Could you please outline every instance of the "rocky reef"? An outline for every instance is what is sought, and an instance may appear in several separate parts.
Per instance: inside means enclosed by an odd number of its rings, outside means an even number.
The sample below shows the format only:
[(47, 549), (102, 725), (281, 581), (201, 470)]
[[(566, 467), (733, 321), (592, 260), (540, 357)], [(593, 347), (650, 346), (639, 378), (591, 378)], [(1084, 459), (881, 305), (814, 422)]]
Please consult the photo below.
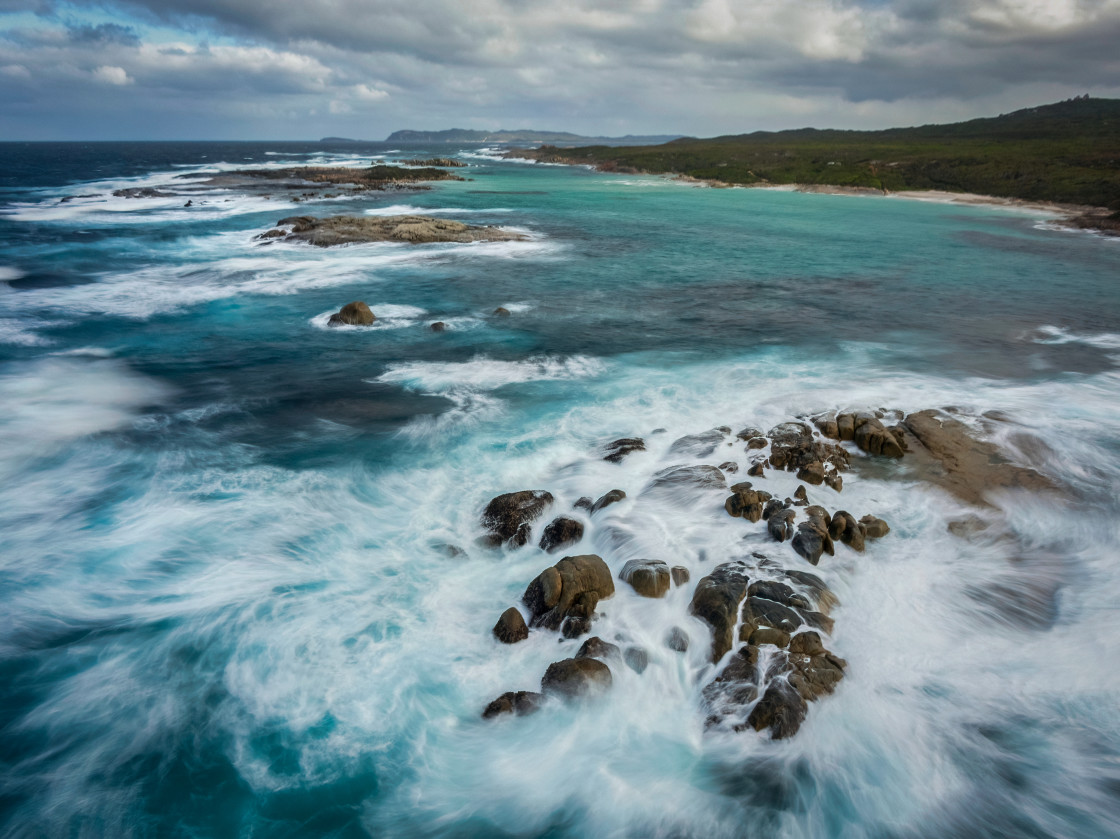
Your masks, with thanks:
[(528, 237), (497, 227), (471, 225), (461, 222), (418, 215), (374, 217), (339, 216), (320, 218), (309, 216), (288, 217), (277, 222), (275, 227), (257, 236), (258, 241), (295, 241), (323, 247), (360, 243), (391, 242), (418, 244), (445, 242), (461, 243), (503, 241), (524, 241)]
[[(492, 633), (505, 644), (522, 642), (543, 631), (571, 639), (591, 634), (601, 602), (615, 596), (615, 578), (641, 603), (686, 595), (687, 613), (709, 632), (707, 639), (669, 621), (659, 630), (664, 652), (644, 648), (625, 636), (588, 638), (577, 654), (548, 664), (539, 691), (507, 691), (488, 705), (482, 716), (533, 714), (557, 700), (569, 702), (608, 693), (624, 665), (638, 677), (663, 656), (686, 655), (693, 664), (700, 713), (711, 730), (766, 732), (773, 740), (794, 736), (807, 718), (811, 704), (832, 694), (850, 674), (848, 662), (834, 651), (831, 632), (844, 610), (823, 576), (805, 570), (842, 551), (854, 559), (880, 539), (887, 546), (892, 527), (872, 511), (840, 509), (844, 474), (854, 471), (928, 482), (982, 512), (992, 508), (992, 492), (1058, 493), (1061, 489), (1037, 470), (1018, 464), (983, 433), (984, 426), (947, 409), (909, 413), (882, 410), (831, 413), (795, 418), (769, 429), (720, 427), (682, 437), (659, 449), (670, 464), (653, 473), (637, 497), (637, 503), (673, 504), (701, 516), (724, 515), (740, 520), (751, 549), (708, 558), (693, 584), (689, 567), (643, 556), (615, 562), (609, 552), (566, 557), (531, 579), (519, 604), (503, 611)], [(545, 553), (591, 537), (599, 549), (612, 545), (610, 533), (621, 533), (634, 502), (617, 488), (598, 497), (586, 494), (542, 529), (538, 545)], [(512, 550), (532, 544), (534, 526), (550, 507), (563, 503), (547, 490), (524, 490), (494, 497), (482, 512), (483, 543)], [(589, 455), (622, 469), (627, 458), (649, 451), (644, 437), (615, 438)], [(737, 459), (715, 466), (694, 462), (728, 450), (737, 446), (753, 480), (728, 485), (725, 475), (739, 471)], [(801, 483), (789, 497), (765, 488), (767, 470), (793, 473)], [(611, 507), (610, 522), (595, 541), (596, 513)], [(974, 528), (988, 526), (977, 516)]]

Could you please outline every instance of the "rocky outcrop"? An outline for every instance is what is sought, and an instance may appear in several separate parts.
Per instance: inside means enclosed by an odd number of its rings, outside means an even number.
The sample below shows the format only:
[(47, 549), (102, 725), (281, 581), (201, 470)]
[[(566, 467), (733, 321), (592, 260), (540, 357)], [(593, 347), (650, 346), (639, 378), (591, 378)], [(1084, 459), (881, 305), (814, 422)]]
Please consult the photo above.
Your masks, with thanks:
[(520, 547), (529, 541), (531, 530), (531, 522), (535, 521), (554, 500), (550, 492), (540, 490), (526, 490), (497, 496), (489, 502), (481, 517), (483, 527), (490, 531), (486, 538), (491, 545), (497, 546), (504, 543), (511, 547)]
[(682, 437), (673, 442), (668, 450), (670, 455), (682, 455), (700, 458), (709, 456), (725, 439), (725, 435), (730, 434), (730, 429), (725, 427), (697, 434)]
[(771, 448), (769, 463), (774, 468), (798, 473), (798, 478), (817, 485), (826, 482), (833, 484), (832, 476), (849, 468), (850, 456), (841, 446), (815, 439), (811, 427), (802, 422), (787, 422), (774, 427), (768, 432)]
[(276, 229), (287, 230), (284, 241), (298, 241), (321, 247), (360, 243), (389, 242), (420, 244), (441, 242), (520, 241), (528, 239), (525, 235), (489, 226), (476, 226), (456, 221), (417, 215), (399, 216), (339, 216), (324, 218), (305, 216), (285, 218), (276, 223)]
[(744, 565), (738, 561), (719, 565), (712, 573), (699, 581), (694, 592), (690, 607), (691, 613), (706, 622), (711, 629), (713, 637), (710, 658), (713, 663), (717, 662), (731, 649), (734, 640), (733, 631), (738, 618), (739, 608), (746, 594), (749, 582)]
[(606, 661), (610, 659), (621, 659), (622, 653), (617, 645), (605, 641), (596, 635), (584, 641), (574, 658), (594, 658)]
[(659, 598), (664, 596), (670, 588), (671, 576), (669, 566), (661, 560), (635, 559), (627, 562), (620, 571), (619, 578), (625, 582), (629, 583), (640, 596), (651, 598)]
[(764, 505), (772, 499), (771, 493), (754, 489), (751, 482), (742, 482), (734, 485), (730, 489), (733, 494), (725, 501), (725, 510), (733, 517), (740, 517), (756, 523), (763, 518)]
[(575, 544), (582, 540), (584, 533), (584, 525), (579, 521), (563, 515), (553, 520), (543, 531), (539, 546), (550, 554)]
[(587, 625), (599, 600), (613, 596), (615, 589), (609, 568), (599, 555), (583, 555), (564, 558), (554, 566), (545, 569), (528, 586), (522, 600), (531, 612), (531, 626), (539, 626), (554, 630), (559, 629), (569, 620), (579, 623), (586, 621)]
[(340, 311), (331, 315), (328, 321), (328, 326), (357, 325), (365, 326), (372, 325), (377, 319), (366, 303), (359, 301), (354, 301), (343, 306)]
[(613, 678), (609, 667), (603, 662), (595, 658), (586, 657), (566, 659), (551, 664), (542, 678), (541, 689), (543, 694), (556, 696), (567, 700), (580, 698), (600, 693), (612, 687)]
[(489, 704), (483, 712), (482, 717), (488, 719), (504, 713), (508, 713), (519, 716), (524, 716), (534, 713), (539, 710), (544, 697), (541, 693), (525, 691), (512, 691), (503, 694)]
[(176, 193), (167, 192), (149, 187), (134, 187), (115, 190), (112, 194), (114, 197), (127, 198), (159, 198), (176, 197)]
[(828, 526), (820, 516), (810, 516), (806, 521), (797, 524), (797, 530), (793, 537), (791, 544), (795, 551), (813, 565), (817, 565), (822, 554), (834, 555), (834, 546), (828, 531)]
[(981, 506), (990, 506), (986, 497), (989, 492), (1003, 490), (1027, 490), (1037, 492), (1055, 491), (1056, 485), (1037, 471), (1009, 463), (995, 445), (977, 438), (965, 424), (943, 412), (928, 410), (907, 415), (903, 424), (939, 464), (942, 469), (927, 471), (926, 477), (966, 502)]
[(501, 643), (511, 644), (527, 639), (529, 634), (528, 628), (519, 610), (515, 607), (509, 607), (500, 617), (493, 629), (493, 633)]
[(441, 157), (426, 159), (414, 159), (402, 160), (401, 163), (408, 166), (427, 167), (460, 168), (466, 167), (468, 164), (461, 161), (450, 158), (442, 158)]
[(815, 423), (823, 435), (832, 439), (854, 442), (859, 448), (870, 454), (898, 458), (903, 456), (906, 450), (905, 433), (899, 426), (885, 427), (878, 416), (870, 412), (857, 412), (823, 416), (815, 419)]

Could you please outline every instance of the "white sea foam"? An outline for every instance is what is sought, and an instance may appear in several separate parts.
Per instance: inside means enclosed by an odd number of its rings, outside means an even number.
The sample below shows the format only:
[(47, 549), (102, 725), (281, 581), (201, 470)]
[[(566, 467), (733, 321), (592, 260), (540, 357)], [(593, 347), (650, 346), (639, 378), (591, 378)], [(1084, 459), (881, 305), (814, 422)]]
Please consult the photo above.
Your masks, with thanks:
[(0, 344), (23, 346), (44, 346), (55, 343), (50, 339), (37, 333), (35, 330), (55, 325), (54, 322), (44, 321), (31, 318), (0, 318)]
[(374, 216), (421, 215), (453, 215), (487, 213), (508, 213), (514, 211), (507, 208), (465, 208), (445, 207), (433, 208), (404, 204), (397, 204), (384, 207), (371, 208), (363, 211), (365, 215)]
[(549, 381), (588, 378), (598, 375), (605, 369), (602, 360), (586, 356), (533, 358), (522, 361), (502, 361), (481, 356), (466, 362), (409, 362), (392, 365), (375, 380), (379, 382), (399, 384), (410, 389), (430, 393), (440, 393), (465, 388), (478, 391), (493, 390), (508, 385), (534, 381)]
[(1120, 335), (1111, 333), (1101, 333), (1093, 335), (1079, 334), (1057, 326), (1045, 325), (1036, 330), (1039, 334), (1032, 339), (1035, 343), (1057, 345), (1075, 343), (1102, 349), (1120, 349)]
[(0, 283), (6, 283), (17, 280), (25, 276), (25, 273), (16, 267), (0, 265)]

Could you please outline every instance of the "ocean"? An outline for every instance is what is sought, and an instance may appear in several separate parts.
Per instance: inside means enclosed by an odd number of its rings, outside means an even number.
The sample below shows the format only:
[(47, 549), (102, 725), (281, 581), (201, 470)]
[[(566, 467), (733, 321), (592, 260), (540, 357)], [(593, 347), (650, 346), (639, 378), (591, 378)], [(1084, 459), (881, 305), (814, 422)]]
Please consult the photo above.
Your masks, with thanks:
[[(866, 837), (870, 839), (1120, 836), (1120, 495), (1120, 240), (1064, 230), (1039, 211), (766, 189), (715, 189), (659, 178), (505, 160), (489, 148), (265, 143), (0, 143), (0, 830), (5, 836), (662, 837)], [(657, 473), (677, 464), (728, 464), (729, 484), (742, 479), (753, 455), (732, 432), (843, 409), (907, 412), (948, 407), (999, 444), (1009, 460), (1033, 466), (1065, 489), (1059, 497), (1007, 491), (990, 498), (1000, 537), (965, 539), (947, 527), (977, 511), (894, 462), (855, 451), (842, 491), (810, 486), (811, 502), (883, 517), (892, 531), (859, 554), (840, 545), (815, 568), (722, 506), (727, 492), (651, 493)], [(705, 726), (709, 628), (690, 613), (691, 585), (722, 563), (749, 554), (817, 573), (839, 598), (828, 647), (849, 665), (835, 693), (812, 703), (799, 733), (787, 739)], [(565, 553), (600, 555), (616, 576), (628, 559), (653, 558), (689, 568), (692, 582), (649, 600), (623, 584), (598, 606), (592, 634), (648, 651), (644, 673), (616, 663), (606, 695), (524, 716), (480, 717), (503, 691), (536, 690), (549, 663), (572, 656), (582, 643), (541, 628), (517, 645), (498, 644), (490, 630), (536, 575), (559, 559), (531, 543), (519, 549), (483, 547), (480, 513), (493, 496), (526, 489), (550, 491), (554, 509), (586, 523), (584, 539)], [(439, 154), (468, 164), (427, 191), (371, 192), (293, 202), (283, 193), (198, 184), (229, 170), (397, 161)], [(411, 212), (515, 229), (525, 240), (466, 244), (369, 244), (330, 248), (254, 239), (286, 215), (404, 215)], [(370, 304), (375, 326), (329, 328), (328, 316), (353, 299)], [(672, 442), (719, 426), (731, 429), (713, 453), (689, 454)], [(647, 447), (617, 464), (602, 460), (605, 442), (637, 435)], [(573, 506), (617, 487), (628, 498), (589, 517)], [(800, 481), (775, 469), (758, 485), (789, 496)], [(671, 626), (692, 639), (683, 654), (664, 644)], [(147, 187), (168, 197), (114, 198), (114, 190)]]

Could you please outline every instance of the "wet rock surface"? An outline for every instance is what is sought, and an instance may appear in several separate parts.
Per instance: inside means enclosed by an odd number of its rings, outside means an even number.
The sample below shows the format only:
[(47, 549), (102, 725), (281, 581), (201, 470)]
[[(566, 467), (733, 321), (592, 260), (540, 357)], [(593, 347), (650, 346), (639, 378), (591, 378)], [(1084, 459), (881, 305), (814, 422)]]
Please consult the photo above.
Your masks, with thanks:
[(620, 571), (619, 578), (625, 582), (629, 583), (636, 593), (644, 597), (653, 598), (663, 597), (669, 591), (671, 580), (671, 575), (669, 567), (665, 562), (658, 560), (637, 559), (628, 561)]
[(527, 639), (529, 634), (528, 628), (519, 610), (514, 607), (509, 607), (501, 616), (493, 629), (493, 633), (501, 643), (511, 644)]
[(529, 541), (531, 523), (541, 516), (546, 508), (553, 503), (553, 496), (549, 492), (542, 490), (525, 490), (500, 495), (491, 500), (483, 512), (481, 519), (483, 527), (489, 531), (490, 542), (495, 545), (506, 544), (512, 547), (522, 546)]
[(586, 657), (567, 659), (550, 664), (541, 681), (541, 692), (546, 695), (553, 695), (568, 700), (591, 696), (609, 689), (613, 682), (611, 670), (604, 662), (594, 658)]
[(357, 325), (367, 326), (373, 324), (377, 319), (366, 303), (359, 301), (354, 301), (342, 307), (339, 312), (332, 314), (328, 320), (328, 326)]
[[(282, 240), (302, 242), (320, 247), (329, 247), (348, 244), (387, 242), (418, 244), (446, 242), (458, 243), (526, 240), (527, 236), (495, 227), (476, 226), (452, 220), (416, 215), (396, 216), (339, 216), (320, 218), (309, 216), (286, 217), (277, 222), (273, 230), (287, 231)], [(273, 236), (269, 230), (270, 238), (281, 238)]]
[(634, 438), (623, 438), (612, 441), (604, 446), (604, 460), (614, 463), (619, 463), (628, 455), (637, 451), (646, 451), (645, 441), (641, 438)]
[(555, 552), (574, 545), (583, 539), (584, 531), (583, 522), (564, 516), (556, 518), (545, 527), (540, 540), (539, 547), (549, 553)]
[(567, 618), (589, 621), (599, 600), (613, 596), (615, 589), (610, 569), (598, 555), (583, 555), (564, 558), (554, 566), (544, 570), (529, 585), (522, 599), (532, 614), (531, 625), (555, 630), (560, 628)]
[(503, 694), (488, 705), (482, 713), (482, 717), (488, 719), (507, 713), (519, 716), (524, 716), (534, 713), (540, 709), (541, 704), (544, 700), (544, 696), (540, 693), (525, 691), (512, 691)]

